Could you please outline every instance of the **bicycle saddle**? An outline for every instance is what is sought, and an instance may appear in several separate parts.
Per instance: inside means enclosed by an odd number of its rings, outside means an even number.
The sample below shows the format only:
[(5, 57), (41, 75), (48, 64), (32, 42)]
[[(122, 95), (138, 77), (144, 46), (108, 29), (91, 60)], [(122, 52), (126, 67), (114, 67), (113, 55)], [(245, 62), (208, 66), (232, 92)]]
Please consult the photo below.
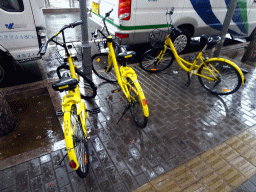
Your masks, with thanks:
[(136, 54), (136, 52), (132, 51), (126, 51), (128, 52), (119, 53), (117, 56), (117, 58), (123, 60), (128, 59), (135, 56)]
[(74, 90), (79, 82), (76, 79), (72, 78), (69, 77), (68, 74), (64, 74), (61, 79), (57, 81), (52, 84), (52, 88), (56, 91), (61, 91), (59, 92), (70, 90)]

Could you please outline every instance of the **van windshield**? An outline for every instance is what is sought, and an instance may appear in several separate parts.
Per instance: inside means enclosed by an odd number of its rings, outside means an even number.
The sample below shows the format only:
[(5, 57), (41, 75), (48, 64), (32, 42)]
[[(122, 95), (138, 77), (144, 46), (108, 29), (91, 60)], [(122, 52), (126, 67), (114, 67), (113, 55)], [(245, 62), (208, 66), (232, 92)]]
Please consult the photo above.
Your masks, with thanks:
[(0, 0), (0, 8), (1, 8), (7, 11), (12, 12), (20, 12), (24, 11), (24, 7), (23, 2), (22, 0)]

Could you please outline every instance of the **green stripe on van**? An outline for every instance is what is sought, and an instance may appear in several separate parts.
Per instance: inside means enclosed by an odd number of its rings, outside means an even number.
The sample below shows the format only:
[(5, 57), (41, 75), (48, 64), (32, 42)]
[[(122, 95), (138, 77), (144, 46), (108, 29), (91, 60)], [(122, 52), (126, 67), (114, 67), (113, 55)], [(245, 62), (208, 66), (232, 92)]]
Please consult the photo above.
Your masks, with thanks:
[(237, 3), (238, 7), (240, 8), (241, 16), (243, 20), (244, 26), (245, 24), (245, 28), (246, 30), (248, 35), (249, 27), (248, 23), (247, 10), (247, 1), (241, 0), (239, 0)]
[[(132, 26), (122, 26), (115, 24), (114, 23), (114, 22), (108, 19), (106, 19), (106, 21), (116, 27), (121, 30), (135, 30), (148, 29), (163, 28), (167, 28), (168, 26), (167, 24), (152, 25), (148, 25)], [(103, 16), (95, 14), (95, 13), (90, 10), (90, 12), (100, 17), (100, 18), (104, 18)], [(170, 27), (171, 25), (169, 24)]]

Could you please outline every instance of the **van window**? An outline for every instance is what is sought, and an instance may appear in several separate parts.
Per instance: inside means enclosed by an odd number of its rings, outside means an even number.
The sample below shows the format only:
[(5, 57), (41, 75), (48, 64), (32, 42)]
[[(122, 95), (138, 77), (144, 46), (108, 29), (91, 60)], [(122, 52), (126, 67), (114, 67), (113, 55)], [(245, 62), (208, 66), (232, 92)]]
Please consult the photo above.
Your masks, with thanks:
[(24, 11), (24, 7), (23, 2), (22, 0), (0, 0), (0, 8), (1, 8), (7, 11), (12, 12), (20, 12)]

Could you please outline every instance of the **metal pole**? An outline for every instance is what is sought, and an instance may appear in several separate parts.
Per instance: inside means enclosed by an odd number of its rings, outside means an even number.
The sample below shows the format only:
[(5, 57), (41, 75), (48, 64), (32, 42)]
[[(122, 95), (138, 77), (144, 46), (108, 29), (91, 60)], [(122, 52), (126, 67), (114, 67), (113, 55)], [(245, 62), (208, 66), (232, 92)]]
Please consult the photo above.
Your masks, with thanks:
[(83, 56), (82, 65), (83, 71), (88, 77), (92, 79), (92, 74), (91, 57), (91, 47), (88, 40), (88, 31), (87, 14), (86, 0), (81, 0), (79, 1), (80, 7), (80, 11), (81, 19), (83, 22), (82, 26), (81, 24), (82, 36), (82, 52)]
[(223, 25), (222, 30), (220, 34), (221, 38), (221, 42), (217, 44), (217, 47), (215, 51), (214, 52), (214, 57), (218, 57), (219, 56), (225, 39), (226, 35), (227, 32), (233, 15), (237, 4), (237, 0), (230, 0), (230, 1), (227, 12)]

